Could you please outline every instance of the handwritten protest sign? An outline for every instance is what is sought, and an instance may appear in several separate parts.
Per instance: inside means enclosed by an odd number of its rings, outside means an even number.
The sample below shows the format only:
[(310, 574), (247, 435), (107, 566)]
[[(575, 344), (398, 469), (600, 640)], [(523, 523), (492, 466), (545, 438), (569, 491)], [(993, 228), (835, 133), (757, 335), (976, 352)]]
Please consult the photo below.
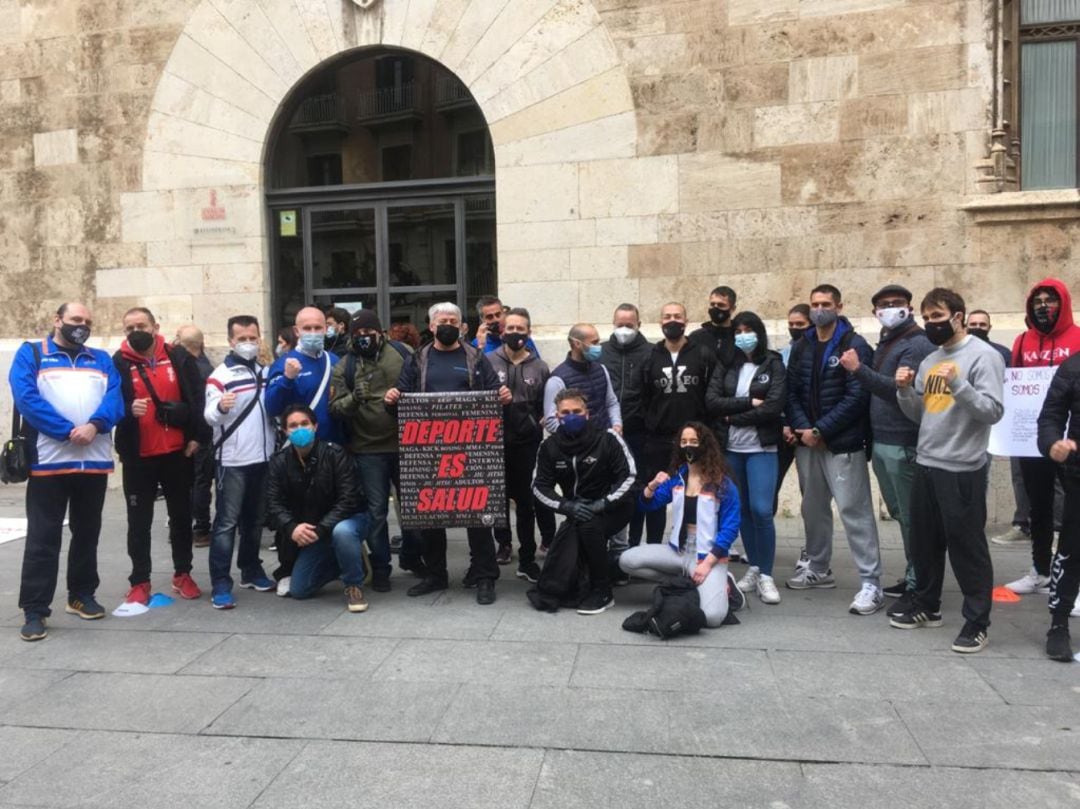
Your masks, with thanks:
[(1006, 368), (1003, 396), (1004, 416), (991, 430), (989, 450), (993, 455), (1009, 457), (1040, 457), (1037, 445), (1037, 420), (1051, 382), (1057, 370), (1057, 366), (1029, 368)]

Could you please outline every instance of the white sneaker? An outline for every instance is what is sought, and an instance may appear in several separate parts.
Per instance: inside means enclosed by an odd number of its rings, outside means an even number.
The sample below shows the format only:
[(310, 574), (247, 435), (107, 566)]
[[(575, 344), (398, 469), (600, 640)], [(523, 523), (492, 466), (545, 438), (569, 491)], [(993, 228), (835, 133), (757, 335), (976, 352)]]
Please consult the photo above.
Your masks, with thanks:
[(291, 581), (291, 577), (287, 576), (278, 581), (276, 589), (276, 594), (280, 597), (289, 597)]
[(1025, 534), (1020, 528), (1013, 526), (1003, 533), (990, 538), (990, 542), (999, 545), (1010, 545), (1026, 543), (1030, 543), (1031, 539), (1029, 534)]
[(1017, 594), (1031, 594), (1038, 593), (1045, 594), (1049, 593), (1050, 585), (1050, 576), (1039, 576), (1033, 567), (1032, 569), (1019, 579), (1003, 585), (1008, 589)]
[(800, 550), (800, 558), (795, 564), (794, 568), (796, 572), (809, 569), (810, 561), (807, 553), (805, 547)]
[(737, 586), (740, 591), (747, 593), (754, 591), (756, 589), (760, 572), (759, 568), (755, 566), (750, 566), (742, 578), (737, 582)]
[(799, 569), (797, 573), (785, 583), (787, 588), (795, 590), (818, 589), (833, 589), (836, 585), (830, 569), (826, 574), (818, 574), (813, 571), (807, 566)]
[(849, 609), (850, 614), (870, 615), (878, 611), (884, 606), (885, 600), (881, 588), (875, 585), (868, 583), (864, 583), (862, 587), (855, 597)]
[(766, 604), (780, 604), (781, 598), (778, 589), (772, 576), (761, 574), (758, 577), (756, 585), (757, 592), (762, 602)]

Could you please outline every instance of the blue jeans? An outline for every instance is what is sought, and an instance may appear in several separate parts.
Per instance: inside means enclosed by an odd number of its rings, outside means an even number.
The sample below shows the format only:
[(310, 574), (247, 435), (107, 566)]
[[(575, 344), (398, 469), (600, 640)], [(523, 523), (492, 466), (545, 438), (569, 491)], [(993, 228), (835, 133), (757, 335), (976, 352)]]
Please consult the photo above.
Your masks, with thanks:
[(778, 453), (766, 452), (748, 453), (728, 452), (726, 457), (738, 483), (741, 506), (741, 535), (751, 565), (757, 567), (762, 574), (772, 576), (775, 555), (776, 535), (773, 514), (773, 502), (778, 476)]
[[(370, 531), (367, 539), (373, 573), (377, 577), (390, 577), (392, 564), (389, 538), (388, 519), (389, 499), (391, 482), (399, 489), (399, 459), (397, 453), (365, 453), (356, 456), (357, 476), (363, 487), (371, 520)], [(419, 557), (420, 552), (420, 539), (415, 532), (402, 529), (402, 554), (407, 559)]]
[(218, 467), (216, 471), (217, 500), (209, 556), (209, 568), (212, 586), (232, 588), (233, 581), (229, 574), (236, 535), (239, 531), (239, 547), (237, 553), (237, 564), (243, 581), (248, 581), (265, 575), (259, 554), (263, 521), (264, 485), (268, 463), (260, 463), (239, 467)]
[(360, 513), (338, 523), (334, 528), (330, 539), (321, 539), (310, 545), (301, 547), (292, 572), (289, 595), (297, 599), (311, 598), (326, 584), (339, 578), (348, 586), (360, 586), (366, 576), (362, 555), (362, 547), (372, 520), (367, 513)]

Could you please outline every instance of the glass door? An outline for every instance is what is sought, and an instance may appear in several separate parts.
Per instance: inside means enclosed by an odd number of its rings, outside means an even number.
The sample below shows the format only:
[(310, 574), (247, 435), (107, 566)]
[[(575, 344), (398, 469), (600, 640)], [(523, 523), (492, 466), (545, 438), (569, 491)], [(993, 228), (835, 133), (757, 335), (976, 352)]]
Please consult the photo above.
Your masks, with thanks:
[(385, 232), (387, 277), (385, 287), (387, 291), (386, 303), (382, 310), (385, 323), (410, 322), (422, 332), (426, 326), (428, 308), (434, 303), (450, 300), (462, 305), (463, 299), (459, 269), (462, 263), (460, 256), (461, 203), (456, 200), (439, 199), (410, 202), (390, 202), (385, 207)]

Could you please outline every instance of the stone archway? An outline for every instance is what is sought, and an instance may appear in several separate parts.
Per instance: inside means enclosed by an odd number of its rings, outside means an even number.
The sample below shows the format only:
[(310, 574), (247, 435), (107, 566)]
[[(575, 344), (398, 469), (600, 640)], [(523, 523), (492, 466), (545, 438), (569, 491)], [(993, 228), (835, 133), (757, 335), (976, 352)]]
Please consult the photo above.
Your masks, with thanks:
[(364, 0), (201, 0), (181, 34), (159, 79), (149, 118), (142, 165), (142, 190), (121, 195), (123, 242), (145, 247), (146, 266), (98, 272), (98, 298), (139, 298), (169, 321), (194, 319), (219, 338), (227, 315), (240, 310), (266, 312), (269, 287), (263, 195), (263, 165), (272, 121), (291, 88), (324, 61), (352, 49), (376, 44), (408, 47), (442, 63), (466, 83), (489, 122), (496, 158), (501, 293), (509, 299), (530, 301), (536, 322), (563, 325), (605, 309), (605, 318), (615, 298), (636, 299), (636, 279), (627, 279), (628, 231), (656, 229), (655, 216), (678, 209), (677, 168), (674, 157), (636, 158), (636, 120), (628, 81), (614, 45), (589, 0)]

